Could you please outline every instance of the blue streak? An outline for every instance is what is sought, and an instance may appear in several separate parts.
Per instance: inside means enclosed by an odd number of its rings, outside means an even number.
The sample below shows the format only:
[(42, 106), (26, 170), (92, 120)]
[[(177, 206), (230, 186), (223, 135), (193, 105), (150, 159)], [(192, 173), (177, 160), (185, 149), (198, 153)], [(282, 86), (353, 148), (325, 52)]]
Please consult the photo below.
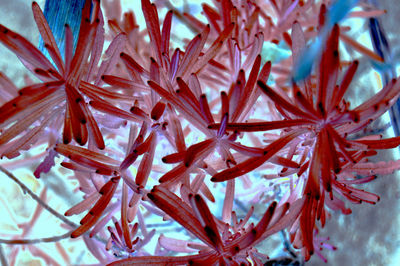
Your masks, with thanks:
[(359, 0), (337, 0), (329, 9), (326, 16), (327, 18), (326, 23), (321, 31), (320, 35), (316, 38), (312, 44), (308, 46), (300, 57), (298, 61), (298, 65), (294, 66), (293, 76), (293, 80), (296, 82), (303, 80), (311, 74), (314, 63), (320, 56), (322, 52), (324, 44), (325, 44), (332, 27), (346, 17), (353, 7), (357, 4)]
[[(44, 15), (55, 38), (57, 44), (60, 50), (60, 52), (64, 57), (65, 43), (64, 39), (65, 31), (65, 24), (69, 25), (73, 34), (74, 40), (74, 49), (75, 49), (78, 37), (80, 26), (82, 11), (82, 9), (85, 3), (85, 0), (46, 0), (44, 11)], [(43, 52), (47, 54), (47, 52), (44, 47), (44, 43), (41, 38), (39, 44), (39, 49)]]

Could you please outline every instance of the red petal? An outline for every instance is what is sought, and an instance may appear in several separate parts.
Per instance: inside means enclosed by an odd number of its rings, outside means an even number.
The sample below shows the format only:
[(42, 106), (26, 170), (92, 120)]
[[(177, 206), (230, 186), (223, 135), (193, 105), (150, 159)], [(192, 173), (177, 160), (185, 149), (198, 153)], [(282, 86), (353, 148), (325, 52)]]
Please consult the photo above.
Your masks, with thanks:
[(64, 66), (62, 60), (61, 55), (54, 37), (52, 33), (45, 17), (41, 9), (37, 3), (33, 1), (32, 5), (32, 9), (35, 21), (40, 33), (41, 37), (42, 37), (46, 47), (48, 50), (51, 57), (59, 70), (59, 71), (62, 75), (64, 72)]
[(137, 185), (142, 186), (144, 187), (150, 174), (153, 163), (154, 155), (157, 142), (156, 134), (153, 130), (150, 135), (143, 144), (138, 147), (138, 150), (140, 150), (140, 146), (144, 145), (148, 146), (146, 149), (146, 153), (144, 154), (139, 166), (135, 181)]
[(300, 110), (300, 109), (290, 102), (282, 97), (271, 88), (263, 82), (259, 81), (257, 83), (259, 87), (263, 90), (264, 93), (274, 101), (276, 105), (285, 109), (295, 115), (303, 117), (303, 118), (314, 119), (313, 116)]
[(297, 136), (303, 134), (303, 130), (298, 130), (288, 134), (276, 140), (267, 146), (264, 150), (264, 155), (257, 157), (253, 157), (244, 161), (244, 162), (238, 164), (232, 168), (230, 168), (218, 173), (211, 178), (211, 181), (216, 182), (220, 182), (224, 181), (246, 174), (251, 171), (257, 168), (270, 159), (274, 155), (278, 152)]
[(193, 164), (192, 163), (197, 161), (198, 160), (203, 158), (211, 152), (214, 148), (216, 144), (214, 139), (210, 139), (203, 141), (193, 145), (188, 148), (185, 156), (184, 163), (185, 167), (189, 167)]
[(162, 30), (161, 41), (161, 49), (162, 53), (166, 54), (167, 58), (169, 58), (169, 50), (170, 36), (172, 17), (173, 13), (171, 9), (166, 15), (164, 19)]
[(340, 35), (341, 40), (346, 43), (353, 47), (354, 49), (363, 54), (369, 57), (374, 60), (382, 63), (383, 61), (384, 63), (384, 59), (377, 54), (366, 47), (362, 45), (356, 41), (346, 35), (342, 33)]
[(218, 23), (221, 19), (220, 14), (210, 6), (208, 4), (204, 3), (202, 3), (202, 5), (203, 11), (208, 20), (213, 27), (216, 31), (218, 33), (222, 32), (221, 31), (221, 30)]
[[(200, 107), (203, 118), (208, 123), (214, 123), (214, 120), (210, 110), (206, 95), (204, 94), (203, 93), (200, 97)], [(219, 126), (214, 129), (218, 129), (220, 127)]]
[(132, 114), (116, 107), (105, 101), (94, 100), (89, 102), (90, 105), (94, 108), (102, 112), (107, 113), (114, 116), (121, 117), (119, 118), (130, 120), (135, 122), (139, 122), (148, 120), (148, 117), (143, 113)]
[[(208, 35), (210, 31), (210, 27), (208, 24), (204, 29), (202, 33), (195, 36), (192, 40), (187, 46), (185, 50), (184, 55), (181, 61), (178, 72), (176, 75), (178, 76), (185, 77), (190, 73), (195, 73), (192, 68), (196, 62), (200, 55), (201, 51), (203, 48), (206, 42)], [(189, 73), (187, 72), (190, 71)]]
[(216, 224), (214, 216), (211, 213), (207, 205), (200, 195), (196, 194), (196, 195), (189, 194), (189, 200), (191, 204), (197, 218), (203, 227), (205, 232), (209, 239), (213, 244), (214, 248), (218, 251), (222, 251), (223, 247), (222, 241)]
[(121, 207), (121, 222), (123, 234), (126, 246), (130, 249), (132, 249), (132, 245), (130, 231), (129, 231), (127, 214), (128, 202), (128, 187), (124, 182), (122, 190)]
[(197, 73), (212, 59), (213, 59), (222, 47), (223, 44), (230, 35), (235, 25), (236, 24), (232, 23), (223, 30), (219, 36), (213, 43), (210, 47), (196, 62), (193, 67), (192, 71), (193, 73)]
[[(294, 127), (313, 124), (315, 122), (305, 119), (294, 119), (290, 120), (273, 121), (267, 122), (259, 122), (237, 123), (228, 123), (225, 130), (231, 131), (246, 132), (250, 132), (265, 131), (279, 129), (283, 128)], [(207, 127), (210, 129), (218, 129), (220, 126), (220, 124), (212, 124)]]
[(162, 62), (162, 55), (161, 57), (162, 52), (161, 48), (162, 44), (161, 40), (161, 36), (158, 13), (156, 7), (153, 3), (152, 5), (149, 0), (143, 0), (141, 1), (142, 7), (142, 9), (150, 39), (151, 41), (151, 45), (156, 56), (158, 62)]
[(151, 118), (156, 121), (161, 117), (164, 112), (166, 106), (166, 104), (160, 101), (156, 103), (156, 104), (152, 109), (151, 114)]
[(152, 190), (148, 195), (151, 201), (158, 207), (170, 216), (176, 221), (210, 247), (214, 247), (214, 245), (209, 239), (198, 219), (193, 215), (190, 207), (177, 196), (171, 192), (167, 189), (160, 186), (155, 186)]
[(394, 138), (390, 138), (381, 140), (356, 140), (355, 142), (367, 145), (368, 147), (368, 149), (391, 149), (396, 147), (400, 145), (400, 137), (392, 137)]
[(350, 84), (357, 70), (359, 62), (357, 60), (352, 62), (352, 63), (349, 67), (344, 75), (340, 85), (338, 89), (334, 91), (330, 105), (330, 107), (327, 112), (329, 112), (334, 108), (339, 105), (342, 100), (344, 95), (349, 87)]
[(75, 230), (71, 234), (71, 238), (75, 238), (80, 236), (92, 227), (97, 221), (101, 216), (103, 212), (111, 200), (118, 185), (120, 177), (114, 177), (109, 180), (101, 189), (99, 193), (102, 194), (101, 198), (97, 202), (92, 208), (89, 212), (81, 221), (82, 225)]

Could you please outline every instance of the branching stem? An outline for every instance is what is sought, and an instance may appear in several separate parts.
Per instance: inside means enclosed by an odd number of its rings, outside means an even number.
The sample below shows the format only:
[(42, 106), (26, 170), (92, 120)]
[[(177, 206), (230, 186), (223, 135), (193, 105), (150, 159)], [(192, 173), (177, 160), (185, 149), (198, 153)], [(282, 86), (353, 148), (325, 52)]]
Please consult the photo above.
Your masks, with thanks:
[(30, 244), (45, 243), (56, 242), (70, 237), (71, 232), (68, 232), (61, 235), (57, 236), (43, 238), (31, 239), (0, 239), (0, 243), (6, 244), (9, 245), (25, 245)]
[(46, 203), (42, 200), (16, 177), (10, 172), (6, 169), (0, 165), (0, 170), (5, 174), (11, 179), (19, 185), (24, 193), (28, 193), (32, 198), (34, 200), (45, 209), (48, 211), (63, 222), (68, 225), (72, 228), (76, 228), (79, 226), (66, 218), (61, 214), (51, 207)]

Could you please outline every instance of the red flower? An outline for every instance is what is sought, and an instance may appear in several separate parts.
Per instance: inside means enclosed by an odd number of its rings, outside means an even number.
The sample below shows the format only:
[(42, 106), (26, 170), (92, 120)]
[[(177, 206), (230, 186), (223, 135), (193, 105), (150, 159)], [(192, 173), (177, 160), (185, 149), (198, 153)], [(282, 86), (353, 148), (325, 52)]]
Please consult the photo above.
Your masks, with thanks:
[[(114, 205), (109, 207), (112, 197), (121, 197), (120, 192), (115, 196), (119, 181), (122, 178), (124, 182), (122, 193), (121, 210), (121, 220), (125, 242), (128, 248), (132, 249), (131, 240), (129, 236), (128, 221), (132, 221), (135, 217), (137, 208), (140, 201), (142, 190), (146, 185), (153, 163), (156, 141), (156, 133), (157, 127), (145, 138), (147, 131), (147, 126), (145, 122), (135, 141), (131, 140), (132, 146), (127, 152), (128, 154), (122, 162), (116, 160), (94, 151), (83, 148), (70, 145), (60, 144), (56, 144), (55, 151), (67, 157), (71, 162), (62, 162), (63, 166), (77, 172), (82, 172), (88, 175), (97, 174), (102, 175), (107, 177), (106, 182), (97, 181), (89, 185), (85, 183), (81, 184), (81, 189), (88, 194), (84, 200), (73, 207), (66, 212), (67, 216), (80, 213), (91, 208), (85, 217), (81, 221), (81, 226), (72, 233), (71, 237), (78, 237), (87, 231), (97, 223), (99, 224), (93, 228), (90, 236), (95, 235), (111, 218), (112, 211), (118, 206)], [(131, 178), (125, 171), (141, 154), (143, 156), (138, 167), (138, 171), (134, 182)], [(127, 218), (128, 200), (128, 185), (134, 193), (130, 202), (131, 217)], [(98, 222), (105, 212), (110, 213), (104, 217), (102, 222)], [(96, 203), (91, 207), (90, 206), (96, 201)]]
[[(212, 177), (212, 181), (218, 182), (231, 179), (250, 172), (270, 160), (274, 154), (282, 155), (286, 153), (285, 147), (290, 146), (294, 139), (302, 140), (290, 147), (296, 151), (290, 153), (286, 159), (292, 160), (297, 157), (300, 166), (295, 173), (302, 179), (302, 174), (307, 173), (305, 186), (301, 194), (294, 197), (306, 198), (300, 218), (300, 230), (292, 231), (300, 241), (305, 249), (304, 256), (308, 259), (313, 252), (313, 232), (316, 220), (320, 220), (323, 227), (326, 218), (324, 204), (333, 209), (341, 209), (343, 213), (350, 213), (340, 198), (344, 197), (354, 203), (368, 202), (374, 204), (380, 199), (377, 195), (353, 187), (352, 185), (371, 181), (375, 178), (371, 176), (358, 180), (353, 173), (366, 174), (389, 173), (379, 164), (366, 163), (367, 158), (376, 154), (376, 149), (390, 149), (400, 145), (400, 137), (380, 140), (380, 136), (373, 136), (350, 138), (353, 134), (358, 132), (380, 116), (396, 101), (400, 94), (400, 83), (394, 80), (374, 96), (354, 109), (350, 109), (348, 103), (343, 98), (356, 71), (359, 62), (354, 61), (348, 68), (341, 82), (337, 85), (340, 68), (339, 51), (338, 53), (339, 26), (335, 25), (328, 39), (320, 61), (316, 89), (313, 88), (313, 79), (304, 80), (302, 88), (293, 82), (293, 99), (283, 95), (261, 81), (257, 83), (265, 94), (272, 100), (284, 119), (280, 121), (253, 123), (231, 123), (226, 126), (228, 131), (251, 132), (278, 129), (284, 129), (284, 135), (264, 148), (263, 152), (244, 161), (233, 167), (216, 174)], [(392, 171), (400, 166), (400, 162), (392, 163)], [(210, 128), (217, 128), (219, 124), (213, 124)], [(309, 150), (304, 147), (311, 147), (311, 156)], [(298, 34), (295, 28), (292, 34)], [(365, 167), (369, 171), (361, 171)], [(294, 42), (298, 41), (293, 37)]]
[[(33, 45), (20, 35), (0, 25), (0, 41), (8, 48), (15, 53), (25, 66), (44, 82), (25, 87), (17, 92), (20, 94), (0, 107), (0, 123), (1, 133), (0, 138), (1, 156), (14, 157), (18, 155), (20, 150), (27, 149), (41, 137), (40, 133), (47, 127), (58, 132), (64, 116), (63, 143), (69, 143), (73, 137), (78, 144), (85, 145), (90, 135), (99, 149), (104, 149), (104, 141), (98, 125), (88, 105), (84, 95), (91, 99), (90, 105), (94, 108), (106, 113), (135, 121), (142, 121), (148, 119), (147, 115), (139, 112), (131, 113), (121, 110), (113, 105), (108, 101), (123, 101), (134, 102), (134, 97), (118, 93), (111, 93), (103, 88), (99, 87), (101, 81), (100, 77), (113, 69), (116, 56), (123, 47), (125, 39), (123, 34), (116, 36), (106, 53), (109, 59), (103, 61), (101, 66), (97, 69), (103, 45), (103, 19), (101, 15), (99, 1), (94, 1), (92, 16), (90, 16), (91, 1), (86, 1), (82, 14), (80, 30), (76, 49), (73, 54), (71, 29), (66, 25), (65, 41), (66, 45), (64, 62), (53, 36), (41, 10), (37, 3), (33, 1), (32, 8), (36, 23), (54, 65)], [(94, 81), (94, 85), (88, 82)]]
[(281, 230), (294, 222), (302, 205), (302, 200), (299, 200), (291, 205), (286, 203), (278, 207), (276, 201), (270, 205), (259, 222), (255, 225), (251, 224), (245, 227), (245, 224), (251, 215), (251, 210), (244, 220), (239, 222), (234, 221), (234, 225), (230, 226), (216, 219), (211, 213), (202, 197), (198, 195), (189, 194), (189, 205), (167, 189), (161, 186), (155, 186), (147, 196), (154, 204), (196, 237), (202, 241), (204, 245), (197, 255), (174, 257), (145, 256), (129, 258), (112, 263), (109, 265), (142, 265), (146, 263), (152, 263), (156, 265), (164, 265), (168, 263), (173, 263), (176, 265), (198, 265), (211, 264), (225, 265), (236, 264), (251, 265), (250, 260), (256, 265), (261, 265), (265, 255), (258, 253), (254, 246), (272, 234)]

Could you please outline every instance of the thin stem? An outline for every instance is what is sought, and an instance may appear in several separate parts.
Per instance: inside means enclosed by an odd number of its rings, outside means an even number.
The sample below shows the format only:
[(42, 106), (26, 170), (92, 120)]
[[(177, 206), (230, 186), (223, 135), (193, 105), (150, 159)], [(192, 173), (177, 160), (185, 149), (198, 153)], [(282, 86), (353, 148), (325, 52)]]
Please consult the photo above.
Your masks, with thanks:
[(42, 200), (16, 177), (10, 172), (7, 169), (3, 168), (0, 164), (0, 170), (5, 174), (11, 179), (19, 185), (24, 193), (28, 193), (32, 198), (34, 200), (44, 208), (56, 217), (62, 221), (66, 224), (73, 228), (77, 228), (79, 226), (78, 225), (72, 222), (67, 219), (61, 214), (55, 210)]
[[(24, 193), (28, 193), (32, 198), (34, 200), (45, 209), (62, 221), (66, 224), (75, 229), (79, 226), (66, 218), (61, 214), (55, 210), (42, 200), (16, 177), (10, 172), (6, 169), (0, 165), (0, 171), (1, 171), (5, 174), (11, 179), (19, 185)], [(63, 237), (57, 240), (59, 240), (63, 239), (69, 236), (71, 232), (69, 232), (65, 234), (58, 237)], [(103, 243), (107, 243), (107, 241), (97, 236), (95, 236), (96, 239)], [(5, 243), (9, 241), (17, 241), (15, 240), (4, 240), (2, 243)], [(50, 239), (54, 239), (54, 237), (52, 238), (42, 238), (42, 240), (45, 239), (45, 240)], [(0, 259), (2, 259), (2, 253), (0, 248)], [(27, 244), (25, 243), (12, 243), (15, 244)], [(89, 231), (84, 234), (89, 235)], [(36, 239), (32, 239), (32, 241), (38, 240)], [(54, 241), (48, 241), (49, 242), (56, 242)], [(17, 240), (20, 241), (25, 241), (23, 240)], [(42, 241), (42, 242), (46, 242), (46, 241)], [(1, 243), (1, 239), (0, 242)]]
[(0, 245), (0, 259), (1, 265), (6, 266), (8, 266), (9, 265), (6, 259), (2, 245)]
[(0, 239), (0, 243), (11, 245), (23, 245), (30, 244), (45, 243), (56, 242), (70, 237), (71, 232), (68, 232), (62, 235), (50, 237), (33, 239)]

